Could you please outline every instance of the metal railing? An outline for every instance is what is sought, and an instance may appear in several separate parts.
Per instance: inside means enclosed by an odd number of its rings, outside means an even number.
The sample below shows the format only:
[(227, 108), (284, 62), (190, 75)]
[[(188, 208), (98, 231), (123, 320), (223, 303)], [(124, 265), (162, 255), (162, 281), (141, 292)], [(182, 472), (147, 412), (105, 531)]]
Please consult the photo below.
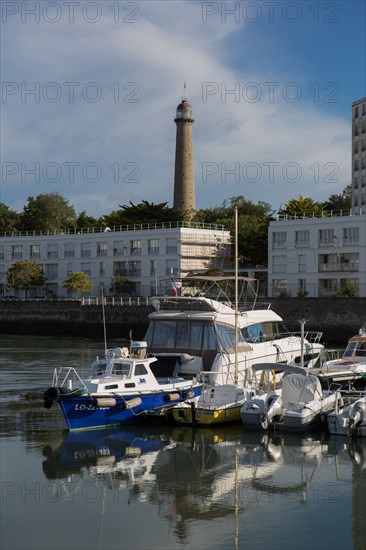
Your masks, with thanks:
[(167, 229), (182, 228), (203, 229), (208, 230), (227, 231), (227, 229), (224, 225), (218, 224), (196, 223), (197, 222), (179, 221), (175, 222), (162, 222), (127, 225), (119, 225), (110, 227), (74, 228), (70, 228), (63, 230), (56, 230), (52, 231), (48, 230), (36, 230), (20, 231), (14, 230), (10, 232), (5, 232), (0, 235), (3, 237), (24, 237), (47, 236), (89, 234), (100, 233), (119, 232)]

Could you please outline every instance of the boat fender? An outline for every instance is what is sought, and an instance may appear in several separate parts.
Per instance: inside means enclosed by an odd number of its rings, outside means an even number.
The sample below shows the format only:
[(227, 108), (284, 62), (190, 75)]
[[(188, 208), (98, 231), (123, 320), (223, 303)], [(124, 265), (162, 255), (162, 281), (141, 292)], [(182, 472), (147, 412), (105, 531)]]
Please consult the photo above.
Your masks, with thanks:
[(136, 397), (127, 401), (124, 401), (120, 406), (122, 410), (131, 409), (135, 407), (140, 405), (142, 402), (141, 398), (140, 397)]
[(95, 398), (93, 401), (94, 406), (95, 406), (98, 408), (105, 408), (112, 407), (116, 405), (116, 399), (112, 397), (107, 397), (105, 398)]
[(50, 400), (46, 399), (44, 399), (44, 403), (43, 404), (44, 408), (49, 409), (52, 407), (54, 402)]
[(58, 388), (56, 387), (49, 387), (44, 393), (44, 400), (50, 401), (52, 402), (57, 401), (60, 395), (60, 392)]
[(182, 398), (185, 399), (190, 399), (194, 397), (194, 395), (195, 395), (193, 390), (190, 390), (182, 392)]
[(163, 399), (164, 399), (164, 402), (168, 402), (178, 400), (180, 397), (179, 393), (172, 393), (170, 394), (166, 394)]

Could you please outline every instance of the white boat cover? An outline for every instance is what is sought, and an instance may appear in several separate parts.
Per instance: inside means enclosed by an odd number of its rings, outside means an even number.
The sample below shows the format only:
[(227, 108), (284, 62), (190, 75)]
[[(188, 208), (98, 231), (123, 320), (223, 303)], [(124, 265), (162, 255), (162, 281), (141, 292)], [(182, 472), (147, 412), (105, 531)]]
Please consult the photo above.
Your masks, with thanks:
[(288, 402), (308, 403), (308, 402), (322, 398), (322, 388), (319, 379), (313, 375), (304, 376), (300, 374), (290, 374), (284, 377), (282, 387), (282, 400), (285, 408)]

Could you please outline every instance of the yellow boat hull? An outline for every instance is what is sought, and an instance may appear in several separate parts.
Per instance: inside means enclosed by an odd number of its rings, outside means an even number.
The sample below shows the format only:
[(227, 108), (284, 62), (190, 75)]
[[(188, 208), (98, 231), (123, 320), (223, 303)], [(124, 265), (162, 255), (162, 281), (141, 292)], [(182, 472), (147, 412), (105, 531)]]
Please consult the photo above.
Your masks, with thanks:
[(193, 425), (209, 426), (217, 424), (222, 424), (241, 421), (240, 412), (242, 404), (230, 407), (212, 408), (196, 408), (186, 407), (176, 408), (172, 410), (173, 417), (176, 422), (180, 424)]

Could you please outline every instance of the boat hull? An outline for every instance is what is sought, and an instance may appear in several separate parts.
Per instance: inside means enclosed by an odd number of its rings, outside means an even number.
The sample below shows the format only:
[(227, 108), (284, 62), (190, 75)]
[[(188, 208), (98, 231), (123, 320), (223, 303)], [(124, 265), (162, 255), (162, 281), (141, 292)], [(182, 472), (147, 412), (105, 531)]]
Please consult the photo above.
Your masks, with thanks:
[[(336, 435), (358, 437), (366, 437), (366, 418), (363, 418), (360, 422), (360, 424), (356, 426), (350, 431), (350, 420), (351, 412), (354, 406), (357, 406), (358, 402), (353, 402), (355, 403), (350, 403), (342, 407), (338, 410), (331, 413), (327, 416), (327, 421), (329, 433), (332, 435)], [(363, 399), (363, 406), (364, 408), (366, 404), (365, 399)]]
[[(128, 396), (128, 400), (120, 396), (114, 396), (115, 404), (107, 406), (101, 406), (96, 403), (96, 398), (100, 400), (100, 396), (91, 396), (71, 397), (61, 395), (57, 401), (63, 413), (67, 426), (69, 430), (80, 430), (102, 428), (109, 428), (143, 421), (148, 413), (167, 410), (184, 401), (184, 397), (181, 391), (173, 393), (163, 392), (147, 394), (133, 394)], [(194, 386), (189, 389), (191, 397), (198, 397), (201, 393), (201, 386)], [(126, 405), (130, 402), (132, 406)]]
[(196, 408), (192, 406), (178, 407), (172, 410), (172, 414), (174, 419), (177, 423), (189, 426), (206, 426), (219, 425), (229, 423), (239, 422), (241, 418), (240, 415), (240, 411), (243, 404), (241, 403), (231, 407), (224, 407), (220, 409), (215, 408), (211, 409), (207, 408)]

